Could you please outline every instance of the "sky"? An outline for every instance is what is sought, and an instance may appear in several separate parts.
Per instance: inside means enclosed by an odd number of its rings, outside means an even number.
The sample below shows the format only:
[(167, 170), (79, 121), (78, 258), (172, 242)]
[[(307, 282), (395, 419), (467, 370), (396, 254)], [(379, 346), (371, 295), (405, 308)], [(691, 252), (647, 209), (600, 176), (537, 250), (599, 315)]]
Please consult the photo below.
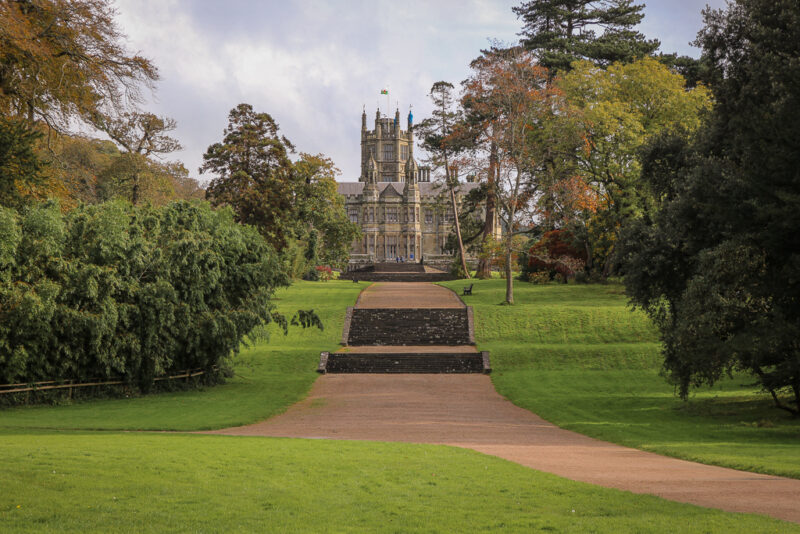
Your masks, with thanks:
[[(250, 103), (256, 111), (270, 113), (299, 151), (330, 156), (342, 172), (338, 181), (357, 181), (360, 171), (360, 114), (365, 105), (369, 124), (373, 122), (377, 105), (387, 115), (387, 98), (380, 95), (381, 89), (389, 89), (390, 114), (399, 106), (403, 129), (410, 105), (417, 123), (431, 112), (427, 94), (434, 81), (445, 80), (457, 85), (469, 75), (469, 62), (494, 40), (509, 44), (516, 42), (522, 25), (510, 9), (521, 2), (506, 0), (155, 0), (116, 0), (117, 21), (130, 49), (150, 59), (159, 69), (160, 79), (153, 94), (145, 93), (144, 110), (176, 119), (178, 126), (173, 134), (184, 147), (168, 157), (183, 161), (192, 175), (204, 183), (213, 177), (197, 172), (208, 145), (221, 141), (229, 111), (241, 102)], [(726, 0), (647, 0), (644, 19), (638, 28), (648, 39), (659, 38), (662, 51), (697, 57), (700, 52), (689, 44), (702, 26), (701, 10), (707, 4), (715, 8), (724, 7)]]

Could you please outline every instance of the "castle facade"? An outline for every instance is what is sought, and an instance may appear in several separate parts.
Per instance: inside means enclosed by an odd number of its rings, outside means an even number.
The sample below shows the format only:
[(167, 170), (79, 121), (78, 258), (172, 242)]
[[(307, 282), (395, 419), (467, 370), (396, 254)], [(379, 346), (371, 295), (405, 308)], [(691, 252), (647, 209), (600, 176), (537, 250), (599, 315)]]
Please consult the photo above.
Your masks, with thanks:
[[(454, 219), (448, 189), (430, 182), (430, 169), (418, 166), (413, 155), (414, 146), (413, 117), (409, 112), (406, 130), (400, 129), (400, 114), (397, 110), (393, 119), (382, 116), (377, 110), (373, 130), (368, 130), (366, 111), (362, 112), (361, 136), (361, 174), (357, 182), (339, 182), (338, 191), (344, 198), (349, 219), (361, 227), (362, 237), (354, 242), (351, 249), (351, 266), (394, 260), (401, 257), (406, 261), (446, 267), (452, 260), (452, 255), (444, 253), (444, 246), (448, 235), (453, 231)], [(479, 184), (463, 183), (457, 189), (457, 202)]]

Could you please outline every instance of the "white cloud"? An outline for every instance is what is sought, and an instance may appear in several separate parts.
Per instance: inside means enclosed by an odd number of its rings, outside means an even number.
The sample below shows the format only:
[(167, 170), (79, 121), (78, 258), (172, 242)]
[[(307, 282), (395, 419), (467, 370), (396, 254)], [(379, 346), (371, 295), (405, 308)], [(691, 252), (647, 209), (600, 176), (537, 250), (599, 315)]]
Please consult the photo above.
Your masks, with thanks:
[[(398, 101), (403, 117), (412, 103), (418, 120), (430, 113), (427, 93), (433, 81), (446, 80), (456, 85), (468, 75), (468, 64), (492, 38), (513, 43), (521, 25), (510, 9), (520, 1), (504, 0), (406, 0), (361, 0), (344, 3), (313, 0), (294, 2), (229, 0), (225, 2), (193, 0), (117, 0), (119, 26), (129, 37), (131, 47), (154, 61), (162, 74), (156, 97), (148, 104), (151, 111), (177, 119), (178, 127), (176, 134), (186, 149), (176, 154), (194, 174), (207, 147), (221, 137), (229, 110), (240, 102), (249, 102), (259, 111), (269, 112), (300, 151), (327, 154), (343, 169), (343, 180), (355, 180), (359, 173), (360, 110), (365, 103), (369, 122), (373, 120), (376, 105), (391, 113)], [(650, 0), (648, 12), (658, 13), (643, 30), (651, 38), (669, 34), (669, 42), (691, 39), (699, 26), (696, 15), (691, 16), (694, 26), (673, 37), (675, 25), (667, 19), (670, 2)], [(388, 84), (391, 91), (390, 110), (378, 92)], [(681, 14), (685, 16), (693, 0), (681, 0)]]

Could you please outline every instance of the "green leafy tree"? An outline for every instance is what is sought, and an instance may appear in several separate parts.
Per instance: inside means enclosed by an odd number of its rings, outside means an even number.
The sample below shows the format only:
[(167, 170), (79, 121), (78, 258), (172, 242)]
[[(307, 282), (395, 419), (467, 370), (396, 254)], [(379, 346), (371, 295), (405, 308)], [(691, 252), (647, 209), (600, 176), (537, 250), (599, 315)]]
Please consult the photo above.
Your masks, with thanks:
[[(297, 219), (306, 225), (305, 233), (308, 237), (308, 246), (312, 244), (311, 234), (317, 235), (314, 240), (316, 253), (315, 260), (325, 265), (342, 268), (347, 266), (350, 248), (354, 240), (360, 238), (360, 227), (348, 219), (345, 209), (344, 198), (338, 194), (335, 177), (339, 174), (339, 170), (330, 159), (321, 154), (313, 155), (302, 153), (298, 161), (293, 164), (297, 187), (296, 198)], [(314, 263), (310, 268), (315, 268), (318, 264)]]
[[(664, 131), (684, 130), (691, 133), (700, 126), (703, 113), (711, 107), (710, 93), (703, 84), (688, 91), (682, 76), (669, 70), (665, 65), (652, 58), (645, 58), (628, 64), (615, 63), (604, 70), (586, 61), (574, 63), (572, 71), (557, 81), (558, 86), (563, 89), (578, 120), (583, 141), (575, 150), (576, 173), (590, 190), (566, 200), (561, 207), (563, 219), (588, 253), (588, 265), (598, 264), (607, 275), (613, 270), (614, 247), (620, 230), (629, 220), (645, 216), (653, 211), (656, 198), (641, 177), (640, 150), (647, 140)], [(575, 206), (588, 202), (592, 209), (580, 209)], [(581, 216), (573, 217), (578, 212), (582, 212)]]
[[(531, 0), (513, 8), (514, 13), (523, 21), (521, 44), (536, 54), (541, 65), (549, 69), (552, 74), (570, 70), (572, 63), (578, 60), (586, 60), (598, 66), (607, 66), (615, 62), (628, 62), (652, 54), (661, 44), (656, 40), (646, 40), (642, 34), (633, 29), (644, 17), (642, 4), (634, 4), (633, 0)], [(603, 31), (598, 35), (597, 30)]]
[(230, 112), (228, 125), (222, 142), (210, 146), (204, 156), (204, 163), (201, 171), (215, 174), (206, 191), (207, 198), (215, 205), (228, 205), (233, 208), (239, 221), (254, 225), (281, 252), (286, 254), (294, 274), (301, 275), (317, 266), (308, 264), (311, 260), (297, 261), (309, 251), (312, 232), (316, 232), (311, 258), (337, 267), (346, 264), (351, 243), (358, 235), (358, 227), (346, 218), (343, 199), (337, 194), (335, 176), (339, 172), (331, 160), (322, 155), (301, 154), (295, 163), (289, 157), (295, 148), (290, 141), (279, 134), (279, 126), (268, 113), (256, 113), (250, 105), (242, 103)]
[(228, 205), (233, 208), (240, 222), (256, 226), (278, 250), (282, 250), (295, 234), (296, 224), (294, 204), (295, 179), (290, 154), (295, 148), (285, 137), (278, 134), (279, 126), (268, 113), (258, 113), (248, 104), (240, 104), (230, 112), (228, 125), (225, 130), (223, 141), (210, 146), (203, 157), (204, 162), (199, 172), (215, 174), (206, 191), (206, 195), (213, 205)]
[(705, 25), (697, 40), (709, 65), (716, 104), (709, 122), (695, 137), (666, 133), (650, 143), (644, 157), (643, 176), (661, 199), (661, 207), (651, 222), (643, 219), (626, 229), (622, 241), (626, 288), (633, 302), (656, 320), (664, 343), (664, 369), (685, 399), (691, 387), (714, 383), (726, 374), (739, 369), (753, 375), (780, 408), (800, 417), (800, 244), (796, 228), (800, 228), (800, 100), (800, 7), (794, 0), (736, 0), (725, 10), (704, 10)]

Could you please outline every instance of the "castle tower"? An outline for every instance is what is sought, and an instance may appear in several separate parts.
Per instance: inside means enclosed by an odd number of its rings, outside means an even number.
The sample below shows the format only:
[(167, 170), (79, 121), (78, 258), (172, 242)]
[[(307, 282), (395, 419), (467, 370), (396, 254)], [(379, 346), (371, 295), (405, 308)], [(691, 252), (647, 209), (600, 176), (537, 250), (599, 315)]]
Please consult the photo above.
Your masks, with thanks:
[(377, 167), (377, 182), (405, 182), (405, 168), (406, 162), (413, 153), (413, 134), (410, 127), (413, 116), (409, 115), (408, 130), (401, 129), (399, 108), (393, 118), (381, 116), (380, 110), (376, 111), (374, 130), (367, 130), (365, 110), (362, 114), (361, 145), (361, 175), (358, 180), (366, 183), (370, 159), (373, 158)]

